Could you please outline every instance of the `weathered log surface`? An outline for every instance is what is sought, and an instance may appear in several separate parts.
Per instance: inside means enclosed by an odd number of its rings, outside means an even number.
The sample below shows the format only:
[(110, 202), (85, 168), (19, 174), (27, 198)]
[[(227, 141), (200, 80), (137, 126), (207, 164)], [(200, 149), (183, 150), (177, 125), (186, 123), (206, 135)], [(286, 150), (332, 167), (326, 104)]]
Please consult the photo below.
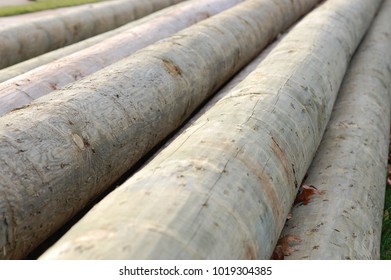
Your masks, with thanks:
[(198, 105), (222, 85), (230, 77), (255, 57), (273, 38), (316, 4), (316, 0), (289, 1), (247, 0), (241, 4), (141, 50), (129, 57), (65, 88), (54, 92), (37, 100), (25, 108), (11, 112), (0, 119), (0, 179), (0, 209), (1, 221), (0, 246), (3, 250), (2, 258), (19, 258), (35, 247), (71, 217), (91, 199), (109, 186), (155, 145), (181, 124)]
[(119, 0), (117, 1), (107, 1), (72, 9), (60, 16), (48, 16), (9, 25), (2, 25), (0, 28), (0, 50), (1, 56), (0, 65), (0, 69), (64, 46), (71, 44), (115, 28), (135, 19), (140, 18), (155, 11), (184, 0), (146, 0), (142, 1), (134, 0)]
[(43, 259), (254, 259), (269, 259), (279, 236), (301, 181), (309, 166), (319, 144), (332, 110), (334, 101), (351, 57), (370, 24), (381, 1), (357, 1), (329, 0), (305, 18), (285, 37), (249, 76), (207, 111), (145, 166), (97, 205), (50, 249), (43, 255)]
[(210, 16), (214, 15), (243, 1), (244, 0), (200, 0), (198, 1), (187, 1), (181, 4), (177, 7), (171, 7), (171, 11), (164, 13), (150, 21), (144, 23), (133, 28), (128, 29), (113, 37), (86, 49), (35, 69), (25, 74), (0, 84), (0, 116), (16, 108), (21, 107), (42, 96), (93, 73), (128, 56), (138, 50), (148, 45), (177, 32)]
[(143, 17), (137, 20), (132, 21), (122, 26), (76, 43), (46, 53), (41, 55), (19, 63), (0, 70), (0, 83), (27, 72), (33, 69), (84, 49), (96, 44), (127, 30), (135, 27), (146, 22), (162, 16), (167, 13), (172, 14), (174, 9), (191, 4), (187, 1), (171, 6)]
[(345, 77), (329, 123), (320, 146), (308, 172), (307, 185), (312, 185), (324, 193), (320, 195), (315, 194), (309, 197), (310, 201), (306, 206), (299, 200), (292, 210), (292, 217), (285, 226), (282, 236), (293, 235), (298, 236), (302, 241), (287, 259), (379, 259), (382, 220), (387, 171), (387, 161), (390, 119), (391, 79), (391, 0), (386, 0), (366, 36), (355, 55)]

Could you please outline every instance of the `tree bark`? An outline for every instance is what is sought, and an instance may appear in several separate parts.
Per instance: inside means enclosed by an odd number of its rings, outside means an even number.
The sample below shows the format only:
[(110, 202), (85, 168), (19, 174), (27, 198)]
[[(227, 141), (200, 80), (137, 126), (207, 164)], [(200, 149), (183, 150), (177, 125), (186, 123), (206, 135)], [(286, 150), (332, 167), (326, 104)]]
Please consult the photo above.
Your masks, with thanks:
[(201, 103), (255, 56), (279, 33), (316, 4), (316, 0), (289, 1), (247, 0), (247, 1), (146, 48), (127, 58), (63, 89), (54, 92), (37, 100), (25, 108), (11, 112), (0, 119), (0, 190), (0, 205), (1, 225), (0, 244), (4, 258), (20, 258), (36, 246), (71, 217), (89, 201), (108, 187), (155, 145), (181, 124)]
[(82, 7), (78, 7), (60, 16), (47, 16), (3, 27), (0, 30), (0, 52), (2, 56), (0, 63), (0, 69), (31, 58), (55, 49), (65, 46), (118, 27), (130, 21), (142, 17), (155, 11), (184, 0), (146, 0), (142, 1), (134, 0), (119, 0), (117, 1), (108, 1)]
[(310, 202), (304, 206), (299, 200), (292, 210), (292, 218), (287, 223), (281, 236), (296, 235), (303, 241), (287, 259), (380, 259), (380, 244), (385, 188), (386, 184), (390, 118), (391, 80), (391, 0), (386, 0), (352, 61), (343, 83), (329, 123), (320, 146), (308, 172), (305, 184), (312, 185), (325, 194), (309, 196)]
[(272, 253), (298, 189), (319, 144), (331, 112), (334, 101), (351, 57), (368, 27), (381, 1), (357, 1), (329, 0), (297, 24), (249, 76), (219, 101), (138, 172), (100, 202), (50, 249), (41, 258), (46, 259), (269, 259)]

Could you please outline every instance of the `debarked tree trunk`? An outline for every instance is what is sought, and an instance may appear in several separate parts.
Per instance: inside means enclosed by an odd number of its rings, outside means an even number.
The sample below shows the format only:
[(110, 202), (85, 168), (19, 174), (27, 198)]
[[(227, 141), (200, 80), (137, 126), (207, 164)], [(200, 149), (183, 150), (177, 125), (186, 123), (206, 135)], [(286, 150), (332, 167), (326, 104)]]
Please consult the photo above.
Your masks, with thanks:
[(316, 0), (289, 1), (249, 0), (180, 32), (173, 36), (141, 50), (129, 57), (63, 89), (41, 98), (24, 108), (10, 113), (0, 119), (0, 217), (0, 246), (3, 258), (21, 258), (62, 225), (89, 201), (108, 187), (155, 145), (182, 123), (199, 104), (216, 90), (230, 77), (245, 65), (279, 33), (308, 11), (316, 4)]
[(117, 1), (108, 1), (82, 7), (77, 7), (67, 12), (60, 16), (47, 16), (28, 21), (4, 26), (0, 28), (0, 50), (1, 56), (0, 65), (0, 69), (64, 46), (71, 44), (115, 28), (135, 19), (140, 18), (155, 11), (184, 0), (119, 0)]
[(0, 84), (0, 116), (16, 108), (22, 107), (34, 100), (66, 85), (76, 81), (124, 58), (130, 55), (136, 51), (146, 46), (175, 33), (197, 22), (231, 7), (244, 0), (200, 0), (198, 1), (186, 1), (177, 6), (170, 7), (170, 11), (163, 13), (149, 21), (126, 30), (117, 35), (84, 50), (47, 64), (15, 78)]
[[(94, 45), (127, 30), (135, 27), (148, 21), (164, 16), (164, 14), (172, 14), (174, 10), (184, 6), (194, 6), (194, 4), (187, 1), (176, 4), (136, 20), (130, 22), (122, 26), (70, 45), (48, 52), (38, 56), (0, 70), (0, 83), (27, 72), (33, 69), (51, 62)], [(229, 3), (234, 1), (224, 1)], [(208, 17), (206, 13), (205, 17)]]
[(310, 167), (305, 184), (315, 186), (323, 195), (314, 194), (308, 197), (310, 201), (305, 206), (299, 199), (292, 210), (292, 217), (285, 226), (282, 236), (294, 235), (302, 240), (295, 252), (285, 258), (292, 259), (380, 259), (380, 244), (385, 188), (386, 184), (390, 118), (391, 80), (391, 0), (385, 0), (376, 18), (351, 63), (342, 85), (328, 126), (316, 155)]
[(250, 75), (207, 111), (136, 174), (100, 202), (50, 249), (43, 255), (42, 259), (269, 259), (272, 253), (300, 184), (314, 156), (331, 113), (334, 101), (351, 57), (371, 22), (381, 2), (363, 0), (357, 1), (329, 0), (297, 24)]

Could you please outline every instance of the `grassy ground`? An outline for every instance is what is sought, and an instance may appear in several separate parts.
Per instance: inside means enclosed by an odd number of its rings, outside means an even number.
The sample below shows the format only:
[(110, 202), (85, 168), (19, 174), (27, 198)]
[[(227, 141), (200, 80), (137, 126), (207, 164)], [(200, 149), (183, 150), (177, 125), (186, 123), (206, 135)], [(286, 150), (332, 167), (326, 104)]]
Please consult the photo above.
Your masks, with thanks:
[(10, 16), (20, 14), (40, 11), (50, 9), (72, 6), (83, 4), (104, 1), (102, 0), (36, 0), (38, 1), (33, 1), (28, 4), (23, 5), (11, 6), (0, 7), (0, 16)]
[(381, 259), (391, 260), (391, 207), (391, 187), (389, 184), (387, 187), (385, 205), (385, 209), (383, 221), (382, 237), (381, 248)]
[(389, 152), (388, 175), (387, 185), (385, 199), (384, 215), (383, 222), (382, 230), (381, 251), (381, 259), (390, 260), (391, 260), (391, 184), (390, 186), (391, 180), (391, 145), (390, 143)]

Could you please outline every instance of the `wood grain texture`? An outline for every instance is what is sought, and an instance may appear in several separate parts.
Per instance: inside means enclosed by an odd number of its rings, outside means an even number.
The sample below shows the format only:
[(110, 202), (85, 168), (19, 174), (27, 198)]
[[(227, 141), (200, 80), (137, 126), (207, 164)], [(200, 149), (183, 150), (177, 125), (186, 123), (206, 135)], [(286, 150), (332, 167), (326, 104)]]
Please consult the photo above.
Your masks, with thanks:
[(300, 184), (309, 166), (319, 144), (332, 110), (334, 101), (351, 57), (370, 24), (381, 1), (359, 1), (329, 0), (299, 22), (250, 75), (215, 104), (138, 172), (98, 204), (51, 248), (43, 255), (41, 259), (269, 259), (272, 253)]
[(128, 29), (113, 37), (84, 50), (47, 64), (18, 77), (0, 84), (0, 116), (14, 109), (25, 105), (34, 100), (66, 85), (76, 81), (124, 58), (144, 47), (166, 37), (171, 35), (204, 19), (231, 7), (243, 1), (243, 0), (202, 0), (198, 1), (186, 1), (178, 6), (171, 7), (169, 11), (165, 12), (149, 21)]
[[(183, 6), (195, 6), (186, 0), (185, 2), (176, 4), (155, 12), (151, 14), (130, 22), (122, 26), (87, 39), (81, 41), (46, 53), (30, 59), (8, 67), (0, 70), (0, 82), (3, 82), (29, 71), (40, 66), (44, 65), (66, 56), (87, 48), (101, 42), (118, 34), (126, 31), (148, 21), (164, 16), (164, 14), (168, 14), (173, 15), (173, 10), (178, 9)], [(202, 4), (203, 1), (196, 1)], [(211, 3), (216, 1), (208, 1)], [(235, 1), (227, 1), (231, 3)]]
[(0, 62), (0, 69), (34, 57), (55, 49), (71, 44), (120, 26), (128, 22), (142, 17), (155, 11), (184, 0), (147, 0), (143, 1), (133, 0), (117, 0), (115, 1), (108, 1), (80, 7), (76, 7), (60, 16), (46, 16), (31, 20), (13, 24), (5, 25), (0, 28), (0, 52), (2, 55)]
[(380, 9), (379, 13), (355, 55), (346, 74), (328, 126), (314, 160), (309, 169), (306, 184), (314, 186), (325, 194), (311, 196), (308, 205), (297, 204), (292, 210), (292, 218), (287, 223), (281, 235), (297, 235), (303, 240), (298, 248), (286, 259), (380, 259), (380, 243), (387, 170), (387, 161), (390, 119), (391, 81), (391, 0), (386, 0)]
[[(4, 155), (0, 170), (0, 191), (6, 194), (1, 197), (0, 212), (3, 217), (3, 232), (0, 238), (0, 246), (6, 254), (0, 255), (5, 258), (20, 258), (47, 237), (96, 195), (100, 193), (116, 180), (149, 150), (182, 123), (201, 102), (215, 91), (235, 73), (250, 61), (280, 32), (313, 7), (317, 1), (311, 0), (275, 2), (268, 0), (248, 0), (243, 3), (180, 32), (168, 38), (143, 49), (131, 56), (86, 78), (41, 98), (24, 108), (11, 112), (0, 119), (0, 153)], [(281, 14), (291, 15), (282, 19)]]

